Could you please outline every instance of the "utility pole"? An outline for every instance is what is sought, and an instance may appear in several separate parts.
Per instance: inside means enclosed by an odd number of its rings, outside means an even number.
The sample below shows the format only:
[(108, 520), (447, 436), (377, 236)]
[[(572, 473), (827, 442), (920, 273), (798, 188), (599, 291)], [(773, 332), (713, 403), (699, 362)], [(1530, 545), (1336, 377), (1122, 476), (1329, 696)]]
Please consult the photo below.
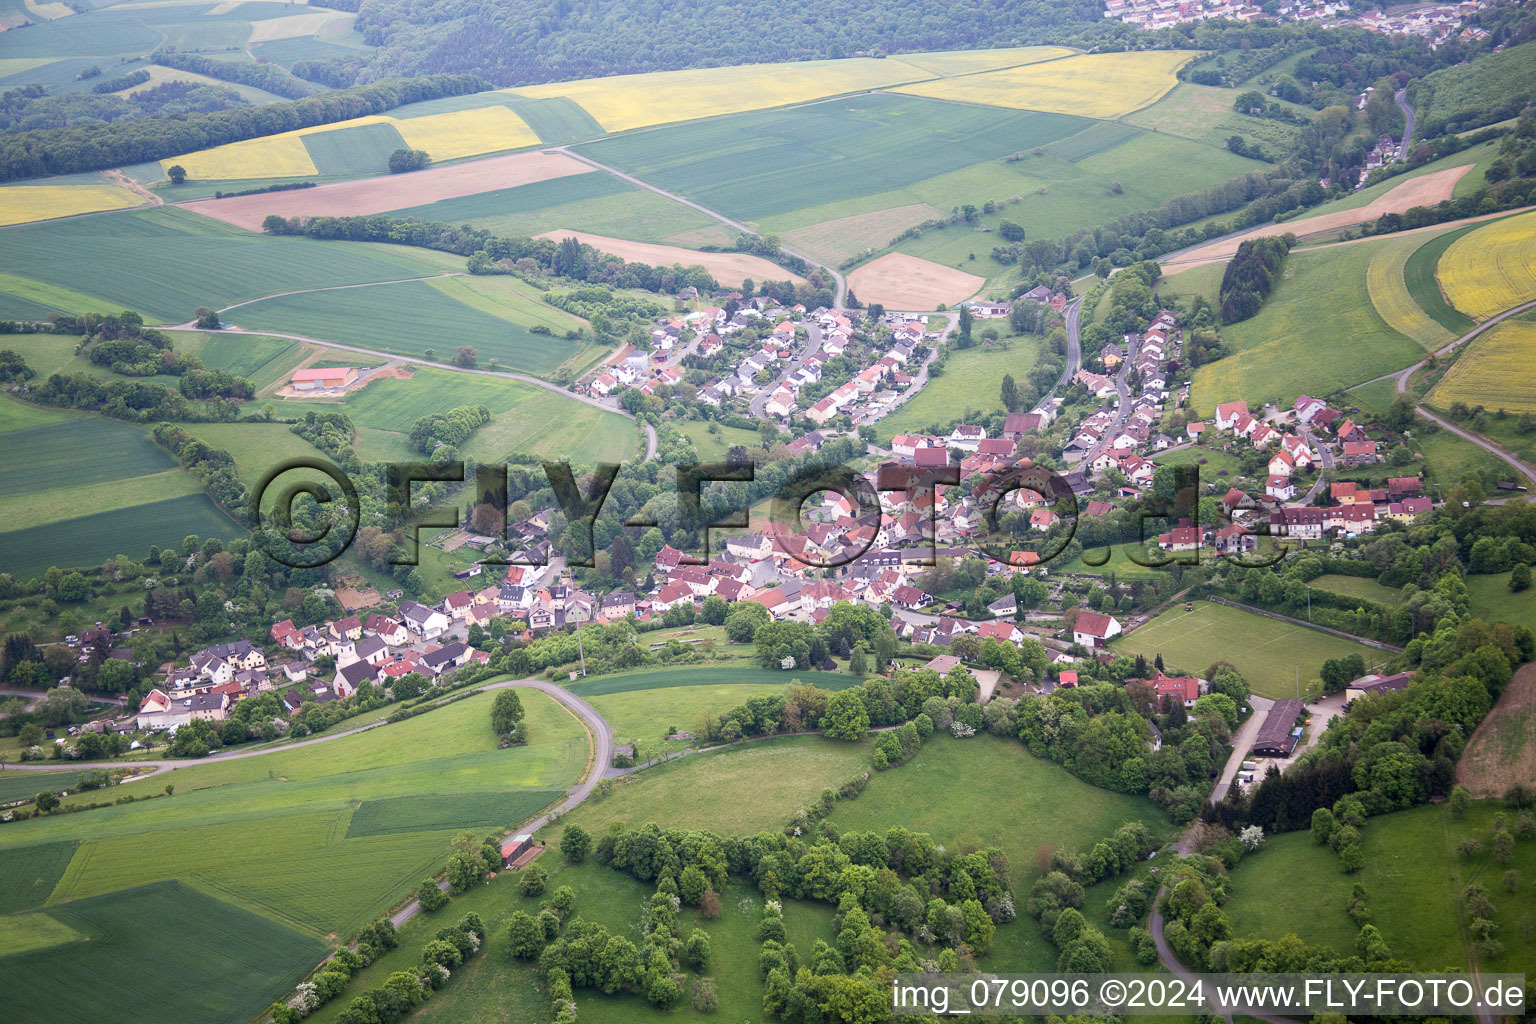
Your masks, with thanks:
[(577, 622), (578, 644), (578, 649), (580, 658), (581, 672), (581, 676), (585, 679), (586, 671), (584, 657), (584, 650), (582, 645), (581, 630), (582, 619), (578, 618)]

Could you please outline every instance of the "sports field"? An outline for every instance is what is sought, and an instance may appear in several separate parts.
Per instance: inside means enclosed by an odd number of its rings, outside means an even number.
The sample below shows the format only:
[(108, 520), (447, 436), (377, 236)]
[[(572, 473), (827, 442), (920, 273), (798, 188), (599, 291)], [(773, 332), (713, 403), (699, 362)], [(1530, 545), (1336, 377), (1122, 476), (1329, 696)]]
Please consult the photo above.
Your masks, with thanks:
[(903, 253), (889, 253), (858, 267), (848, 275), (849, 288), (866, 304), (875, 303), (897, 310), (928, 310), (957, 303), (973, 296), (986, 282), (985, 278)]
[(1430, 397), (1436, 405), (1445, 408), (1458, 401), (1492, 410), (1504, 409), (1510, 412), (1536, 412), (1536, 363), (1532, 357), (1536, 344), (1536, 324), (1513, 319), (1494, 326), (1472, 341), (1433, 390)]
[(1536, 299), (1536, 211), (1500, 220), (1470, 232), (1454, 241), (1439, 260), (1438, 273), (1440, 284), (1451, 306), (1476, 319), (1485, 319), (1516, 305)]
[(789, 65), (749, 65), (628, 75), (522, 87), (512, 91), (516, 95), (534, 98), (564, 97), (577, 103), (610, 133), (644, 127), (768, 108), (931, 78), (935, 74), (893, 57), (882, 61), (869, 58), (799, 62)]
[(1208, 666), (1218, 661), (1228, 661), (1245, 677), (1254, 693), (1274, 698), (1296, 697), (1299, 677), (1301, 690), (1318, 675), (1324, 660), (1360, 653), (1370, 667), (1386, 661), (1387, 654), (1357, 643), (1239, 609), (1198, 601), (1191, 612), (1178, 606), (1111, 644), (1113, 652), (1128, 656), (1143, 655), (1149, 660), (1160, 653), (1170, 672), (1185, 672), (1204, 676)]
[[(1412, 364), (1423, 357), (1423, 347), (1387, 326), (1373, 303), (1368, 284), (1369, 265), (1378, 248), (1395, 242), (1385, 239), (1290, 253), (1281, 277), (1263, 308), (1253, 318), (1221, 328), (1223, 337), (1234, 350), (1232, 355), (1196, 369), (1190, 405), (1204, 414), (1220, 403), (1240, 399), (1253, 403), (1290, 401), (1295, 394), (1328, 394)], [(1318, 317), (1318, 309), (1328, 309), (1327, 317)]]
[(1194, 51), (1152, 50), (1135, 52), (1079, 55), (1037, 64), (904, 86), (894, 91), (940, 99), (1102, 118), (1117, 118), (1153, 103), (1178, 84), (1174, 72), (1195, 55)]
[(126, 188), (103, 184), (99, 185), (35, 185), (0, 187), (0, 226), (138, 206), (145, 202), (142, 198)]

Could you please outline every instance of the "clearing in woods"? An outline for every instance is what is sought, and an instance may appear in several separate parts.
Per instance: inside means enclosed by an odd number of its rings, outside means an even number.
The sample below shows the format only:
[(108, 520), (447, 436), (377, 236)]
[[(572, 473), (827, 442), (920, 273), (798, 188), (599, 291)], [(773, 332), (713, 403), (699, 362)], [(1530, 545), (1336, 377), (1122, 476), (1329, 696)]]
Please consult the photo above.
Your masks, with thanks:
[(877, 303), (896, 310), (931, 310), (943, 305), (951, 305), (971, 297), (987, 282), (984, 278), (903, 253), (889, 253), (857, 268), (848, 275), (848, 287), (865, 305)]
[(1195, 55), (1195, 51), (1161, 50), (1102, 54), (1086, 54), (1014, 68), (904, 86), (894, 91), (939, 99), (1103, 118), (1119, 117), (1154, 103), (1178, 83), (1174, 72)]
[(583, 243), (631, 262), (639, 262), (666, 268), (675, 264), (683, 266), (703, 266), (722, 286), (737, 287), (748, 277), (758, 282), (790, 280), (798, 284), (804, 283), (804, 278), (762, 258), (742, 253), (714, 253), (652, 243), (638, 242), (562, 229), (555, 229), (535, 236), (559, 241), (571, 236)]
[(1463, 402), (1470, 406), (1519, 413), (1536, 411), (1536, 360), (1531, 359), (1536, 347), (1536, 324), (1514, 319), (1499, 324), (1473, 340), (1467, 351), (1460, 355), (1431, 393), (1431, 399), (1438, 407), (1447, 408), (1455, 402)]
[(1515, 782), (1536, 786), (1536, 665), (1528, 664), (1520, 668), (1494, 708), (1473, 733), (1457, 765), (1457, 781), (1477, 797), (1500, 797)]
[[(1245, 678), (1254, 693), (1273, 698), (1293, 697), (1318, 675), (1324, 660), (1360, 653), (1369, 668), (1387, 660), (1388, 654), (1344, 639), (1240, 609), (1207, 602), (1195, 602), (1192, 612), (1178, 606), (1112, 643), (1114, 653), (1133, 657), (1139, 654), (1150, 660), (1161, 653), (1170, 672), (1180, 671), (1203, 676), (1211, 663), (1229, 661)], [(1232, 636), (1245, 638), (1240, 648), (1231, 643)]]
[(1444, 293), (1451, 305), (1461, 312), (1480, 320), (1486, 319), (1523, 302), (1536, 299), (1536, 210), (1487, 225), (1459, 238), (1451, 244), (1439, 261), (1438, 277)]
[(403, 175), (389, 175), (284, 192), (189, 202), (183, 207), (249, 230), (259, 230), (266, 216), (353, 216), (384, 212), (594, 171), (592, 167), (563, 154), (528, 152), (422, 170)]

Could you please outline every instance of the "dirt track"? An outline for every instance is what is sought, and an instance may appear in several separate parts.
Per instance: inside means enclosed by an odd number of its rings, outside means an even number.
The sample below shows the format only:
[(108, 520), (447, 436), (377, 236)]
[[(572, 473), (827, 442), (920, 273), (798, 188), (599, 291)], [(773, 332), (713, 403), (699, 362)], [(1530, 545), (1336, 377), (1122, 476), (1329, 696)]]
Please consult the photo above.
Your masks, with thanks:
[(1429, 206), (1450, 198), (1455, 185), (1474, 165), (1469, 164), (1411, 178), (1390, 189), (1365, 206), (1260, 227), (1239, 235), (1213, 242), (1160, 262), (1172, 272), (1230, 259), (1243, 240), (1294, 233), (1298, 238), (1362, 224), (1388, 213), (1400, 213), (1417, 206)]
[(559, 153), (524, 152), (407, 173), (322, 185), (307, 189), (219, 199), (200, 200), (180, 204), (185, 208), (256, 232), (266, 216), (354, 216), (374, 214), (566, 176), (593, 172), (593, 167)]

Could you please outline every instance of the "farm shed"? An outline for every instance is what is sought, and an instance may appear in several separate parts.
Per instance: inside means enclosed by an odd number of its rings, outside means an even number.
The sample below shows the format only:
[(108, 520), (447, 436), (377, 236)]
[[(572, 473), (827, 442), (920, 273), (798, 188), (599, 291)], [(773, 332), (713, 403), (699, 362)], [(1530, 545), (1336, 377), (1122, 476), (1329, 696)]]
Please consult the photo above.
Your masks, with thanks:
[(1295, 698), (1286, 698), (1276, 702), (1262, 724), (1251, 748), (1253, 754), (1274, 757), (1289, 757), (1298, 741), (1293, 732), (1297, 719), (1305, 709), (1304, 702)]

